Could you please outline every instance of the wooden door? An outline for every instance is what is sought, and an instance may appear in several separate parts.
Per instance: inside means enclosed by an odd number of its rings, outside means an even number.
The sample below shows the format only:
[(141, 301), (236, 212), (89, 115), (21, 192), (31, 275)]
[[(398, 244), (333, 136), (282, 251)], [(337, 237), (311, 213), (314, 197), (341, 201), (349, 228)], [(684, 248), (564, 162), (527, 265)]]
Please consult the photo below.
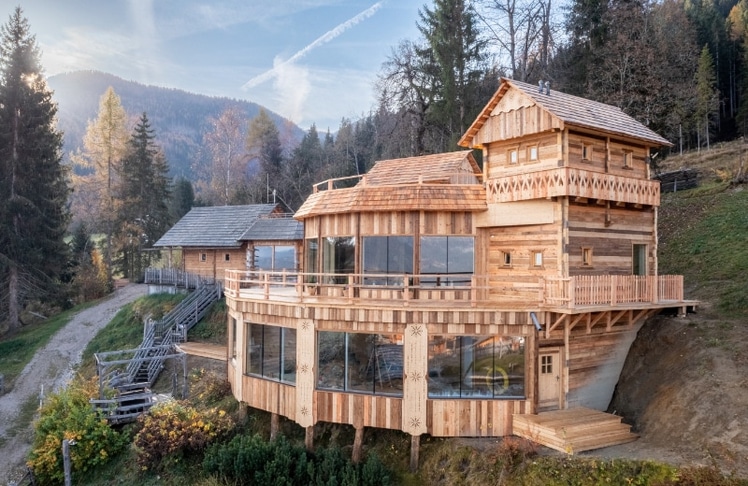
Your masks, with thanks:
[(559, 409), (561, 405), (562, 377), (561, 362), (561, 348), (546, 348), (540, 350), (538, 368), (539, 372), (538, 377), (538, 411), (546, 411)]

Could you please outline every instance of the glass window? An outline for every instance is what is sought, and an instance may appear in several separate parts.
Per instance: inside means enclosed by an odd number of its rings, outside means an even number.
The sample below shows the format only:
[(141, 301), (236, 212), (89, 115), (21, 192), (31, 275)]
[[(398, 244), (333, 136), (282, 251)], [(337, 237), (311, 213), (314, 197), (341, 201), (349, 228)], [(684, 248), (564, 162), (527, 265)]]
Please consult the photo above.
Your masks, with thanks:
[(274, 326), (258, 324), (248, 324), (247, 357), (246, 374), (259, 376), (266, 379), (291, 383), (295, 383), (296, 355), (296, 330)]
[(582, 265), (587, 266), (593, 265), (592, 264), (592, 248), (590, 247), (583, 247), (582, 250)]
[(538, 147), (534, 145), (535, 146), (530, 146), (528, 149), (528, 157), (529, 161), (537, 161), (538, 159)]
[(318, 337), (318, 388), (375, 394), (381, 394), (402, 396), (403, 372), (403, 349), (401, 336), (361, 333), (319, 332)]
[(257, 270), (272, 270), (272, 246), (254, 246), (254, 262), (253, 267)]
[(323, 239), (322, 257), (323, 261), (323, 273), (328, 274), (335, 274), (331, 283), (342, 284), (348, 283), (345, 274), (353, 273), (355, 268), (355, 237), (327, 237)]
[[(318, 243), (316, 239), (306, 239), (304, 249), (305, 253), (304, 260), (304, 272), (308, 274), (316, 274), (318, 271), (318, 262), (317, 258), (318, 254)], [(308, 284), (316, 281), (316, 277), (313, 275), (308, 275), (306, 278)]]
[(429, 337), (428, 352), (428, 395), (432, 398), (478, 397), (493, 398), (516, 398), (525, 396), (525, 354), (523, 337), (503, 336), (444, 336), (434, 335)]
[(285, 270), (290, 271), (295, 271), (297, 266), (296, 263), (296, 254), (294, 246), (274, 246), (274, 269), (277, 271), (281, 271)]
[(317, 345), (318, 375), (317, 387), (321, 389), (343, 390), (345, 387), (345, 368), (346, 352), (345, 333), (341, 332), (319, 332)]
[[(364, 278), (364, 285), (403, 285), (403, 274), (413, 274), (413, 236), (370, 236), (363, 238), (363, 274), (381, 274), (377, 276)], [(391, 277), (385, 276), (385, 274), (398, 274)]]
[(296, 269), (295, 250), (293, 246), (278, 246), (258, 245), (254, 247), (254, 269), (258, 270), (277, 271), (288, 270), (292, 271)]
[(235, 318), (231, 317), (231, 329), (232, 351), (232, 358), (236, 358), (237, 354), (237, 322)]
[(532, 265), (535, 267), (542, 267), (543, 265), (543, 255), (541, 251), (533, 251), (532, 254)]
[(518, 162), (518, 151), (515, 149), (509, 150), (508, 157), (510, 164), (517, 164)]
[[(425, 275), (432, 274), (442, 274), (442, 276), (431, 278), (421, 278), (421, 285), (470, 285), (474, 262), (474, 238), (459, 236), (423, 236), (420, 241), (420, 273)], [(460, 276), (450, 276), (446, 274), (463, 274)]]

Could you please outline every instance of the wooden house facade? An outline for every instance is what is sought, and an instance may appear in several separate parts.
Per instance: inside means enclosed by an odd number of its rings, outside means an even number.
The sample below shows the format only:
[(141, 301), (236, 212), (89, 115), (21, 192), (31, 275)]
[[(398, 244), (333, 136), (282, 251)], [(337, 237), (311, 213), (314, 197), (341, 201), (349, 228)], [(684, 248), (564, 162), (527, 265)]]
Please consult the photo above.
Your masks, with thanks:
[(156, 242), (154, 247), (166, 250), (169, 267), (178, 269), (186, 273), (222, 282), (228, 270), (266, 270), (295, 272), (299, 270), (302, 244), (303, 224), (284, 213), (279, 205), (273, 204), (250, 205), (198, 207), (191, 210)]
[(483, 150), (483, 169), (477, 165), (471, 150), (379, 162), (353, 185), (348, 179), (321, 182), (294, 216), (305, 224), (301, 271), (295, 274), (227, 272), (225, 290), (229, 311), (229, 377), (235, 397), (246, 404), (295, 421), (311, 434), (317, 421), (354, 425), (359, 447), (364, 427), (399, 429), (412, 435), (415, 445), (422, 434), (446, 437), (494, 437), (512, 434), (515, 415), (584, 407), (606, 410), (630, 345), (646, 318), (669, 307), (682, 311), (695, 303), (684, 300), (682, 277), (657, 275), (657, 213), (659, 185), (649, 179), (649, 151), (669, 143), (613, 107), (503, 78), (499, 89), (459, 143), (466, 148)]

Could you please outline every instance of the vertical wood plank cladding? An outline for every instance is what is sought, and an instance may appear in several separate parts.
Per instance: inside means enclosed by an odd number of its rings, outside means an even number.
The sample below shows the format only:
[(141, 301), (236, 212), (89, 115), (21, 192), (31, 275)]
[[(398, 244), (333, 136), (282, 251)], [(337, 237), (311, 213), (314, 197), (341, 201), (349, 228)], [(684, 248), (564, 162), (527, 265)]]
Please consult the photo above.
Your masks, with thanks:
[(406, 431), (412, 435), (416, 436), (427, 432), (427, 412), (426, 408), (427, 394), (428, 358), (428, 336), (427, 327), (423, 324), (418, 323), (408, 325), (404, 334), (404, 381), (403, 410), (402, 415), (405, 419), (404, 424)]
[(282, 415), (292, 420), (296, 420), (295, 405), (296, 392), (294, 386), (244, 375), (242, 375), (243, 383), (242, 387), (243, 392), (241, 401), (245, 402), (251, 407)]
[(475, 145), (521, 137), (550, 130), (554, 128), (560, 128), (561, 122), (546, 111), (535, 105), (524, 106), (505, 112), (501, 112), (495, 109), (482, 128), (476, 135), (474, 141)]
[(336, 392), (316, 391), (316, 417), (317, 421), (347, 424), (355, 426), (375, 427), (398, 430), (402, 430), (402, 398)]
[(311, 217), (303, 220), (304, 226), (304, 238), (315, 238), (319, 236), (320, 232), (320, 217)]
[(437, 437), (491, 437), (508, 435), (512, 434), (512, 414), (517, 413), (526, 413), (529, 409), (529, 402), (525, 400), (438, 400), (432, 399), (427, 401), (428, 420), (428, 434)]
[[(656, 241), (654, 208), (641, 209), (615, 208), (607, 209), (603, 206), (592, 204), (569, 204), (569, 243), (567, 247), (569, 258), (569, 275), (632, 274), (632, 254), (633, 244), (649, 244), (648, 261), (648, 272), (653, 275), (655, 271), (654, 252)], [(592, 248), (592, 265), (583, 265), (582, 258), (583, 248)], [(605, 225), (607, 217), (609, 224)]]
[(297, 335), (296, 346), (296, 401), (295, 415), (300, 426), (307, 427), (314, 425), (314, 396), (316, 369), (316, 332), (314, 322), (307, 319), (301, 319), (296, 328)]
[[(362, 236), (379, 235), (414, 235), (418, 224), (418, 212), (412, 212), (372, 213), (360, 213), (360, 233)], [(355, 215), (350, 216), (355, 218)]]

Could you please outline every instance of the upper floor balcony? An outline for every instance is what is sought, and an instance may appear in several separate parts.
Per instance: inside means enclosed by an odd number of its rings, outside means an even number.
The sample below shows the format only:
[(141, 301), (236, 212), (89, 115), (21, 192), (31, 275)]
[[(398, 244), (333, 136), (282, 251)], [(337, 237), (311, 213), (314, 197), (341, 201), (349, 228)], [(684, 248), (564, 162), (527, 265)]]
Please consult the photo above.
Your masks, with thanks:
[(536, 283), (514, 282), (470, 274), (395, 275), (391, 274), (337, 274), (251, 271), (227, 271), (225, 282), (225, 295), (238, 300), (259, 300), (293, 304), (302, 303), (321, 305), (409, 307), (436, 308), (440, 307), (528, 310), (543, 310), (567, 313), (587, 312), (614, 309), (661, 308), (680, 307), (694, 303), (683, 299), (683, 277), (678, 275), (645, 276), (619, 275), (556, 277), (539, 278)]
[(649, 206), (660, 206), (660, 185), (659, 181), (622, 176), (570, 167), (561, 167), (551, 169), (528, 172), (490, 179), (485, 182), (488, 202), (506, 202), (566, 196), (612, 201)]

